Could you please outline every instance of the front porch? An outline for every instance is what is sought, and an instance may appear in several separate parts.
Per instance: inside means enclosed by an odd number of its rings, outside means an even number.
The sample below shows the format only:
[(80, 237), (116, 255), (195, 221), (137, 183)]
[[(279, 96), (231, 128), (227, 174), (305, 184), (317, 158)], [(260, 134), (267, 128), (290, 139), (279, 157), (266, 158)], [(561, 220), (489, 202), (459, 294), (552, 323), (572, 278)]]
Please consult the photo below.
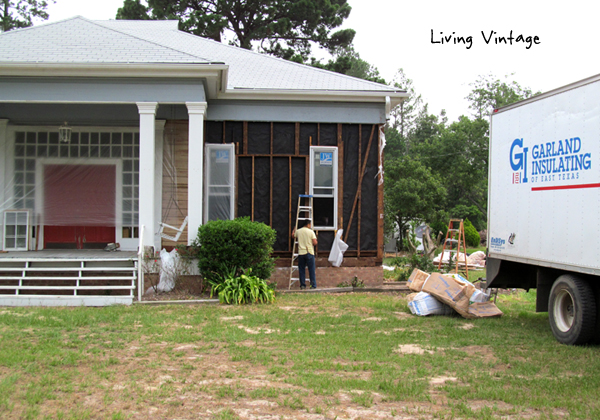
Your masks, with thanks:
[(134, 291), (137, 287), (138, 259), (137, 253), (124, 251), (108, 252), (100, 250), (43, 250), (0, 253), (0, 306), (104, 306), (114, 304), (131, 304), (134, 297)]

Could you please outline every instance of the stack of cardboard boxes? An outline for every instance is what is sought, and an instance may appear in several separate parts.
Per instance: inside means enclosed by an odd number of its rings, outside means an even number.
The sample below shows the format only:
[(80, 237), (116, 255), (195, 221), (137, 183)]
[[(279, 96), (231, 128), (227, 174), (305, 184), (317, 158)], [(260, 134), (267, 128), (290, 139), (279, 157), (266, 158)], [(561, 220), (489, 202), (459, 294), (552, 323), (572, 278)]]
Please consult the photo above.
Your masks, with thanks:
[(488, 301), (489, 296), (480, 291), (470, 282), (458, 275), (446, 275), (439, 273), (428, 273), (415, 269), (408, 280), (408, 287), (413, 291), (419, 293), (410, 300), (409, 307), (414, 314), (419, 315), (446, 314), (451, 313), (445, 306), (449, 307), (465, 318), (497, 317), (503, 315), (493, 302)]

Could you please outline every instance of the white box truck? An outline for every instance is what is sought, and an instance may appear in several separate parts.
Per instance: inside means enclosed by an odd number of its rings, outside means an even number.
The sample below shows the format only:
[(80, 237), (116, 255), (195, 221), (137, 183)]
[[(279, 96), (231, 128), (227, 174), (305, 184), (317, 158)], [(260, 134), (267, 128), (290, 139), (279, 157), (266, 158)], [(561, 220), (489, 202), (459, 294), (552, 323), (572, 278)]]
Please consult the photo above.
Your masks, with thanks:
[(537, 289), (536, 311), (548, 312), (551, 329), (558, 341), (568, 344), (582, 344), (600, 339), (600, 75), (569, 85), (496, 110), (491, 117), (488, 206), (488, 257), (486, 278), (488, 287)]

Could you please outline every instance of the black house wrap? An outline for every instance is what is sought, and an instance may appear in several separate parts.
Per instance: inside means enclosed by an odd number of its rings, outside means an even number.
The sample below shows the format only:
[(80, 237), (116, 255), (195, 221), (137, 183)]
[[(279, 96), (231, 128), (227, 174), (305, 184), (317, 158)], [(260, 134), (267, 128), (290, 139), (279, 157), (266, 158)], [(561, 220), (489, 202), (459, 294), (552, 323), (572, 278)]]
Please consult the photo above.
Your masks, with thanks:
[[(379, 126), (371, 124), (336, 124), (261, 122), (207, 121), (205, 125), (205, 143), (234, 143), (236, 152), (236, 217), (248, 216), (253, 220), (262, 222), (274, 228), (277, 233), (274, 249), (280, 257), (288, 257), (292, 247), (290, 238), (295, 222), (298, 195), (309, 193), (309, 182), (310, 146), (338, 147), (338, 196), (337, 223), (338, 229), (345, 229), (343, 238), (349, 246), (346, 256), (356, 256), (373, 257), (378, 256), (378, 244), (383, 234), (379, 220), (380, 193), (378, 172), (379, 158)], [(324, 257), (331, 248), (335, 232), (330, 230), (318, 230), (318, 250)]]

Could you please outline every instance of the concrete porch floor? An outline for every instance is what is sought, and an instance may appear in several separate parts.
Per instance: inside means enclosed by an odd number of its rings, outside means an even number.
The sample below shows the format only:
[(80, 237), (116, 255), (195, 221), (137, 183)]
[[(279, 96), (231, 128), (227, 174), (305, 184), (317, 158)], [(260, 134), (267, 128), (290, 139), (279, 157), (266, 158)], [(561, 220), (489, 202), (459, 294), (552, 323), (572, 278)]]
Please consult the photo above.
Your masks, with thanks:
[(83, 259), (88, 260), (110, 260), (137, 259), (137, 252), (133, 251), (119, 251), (109, 252), (101, 250), (70, 250), (48, 249), (50, 250), (28, 251), (13, 251), (0, 253), (0, 260), (5, 259), (32, 260), (48, 260), (53, 259), (60, 260), (64, 259), (71, 260), (79, 260)]

